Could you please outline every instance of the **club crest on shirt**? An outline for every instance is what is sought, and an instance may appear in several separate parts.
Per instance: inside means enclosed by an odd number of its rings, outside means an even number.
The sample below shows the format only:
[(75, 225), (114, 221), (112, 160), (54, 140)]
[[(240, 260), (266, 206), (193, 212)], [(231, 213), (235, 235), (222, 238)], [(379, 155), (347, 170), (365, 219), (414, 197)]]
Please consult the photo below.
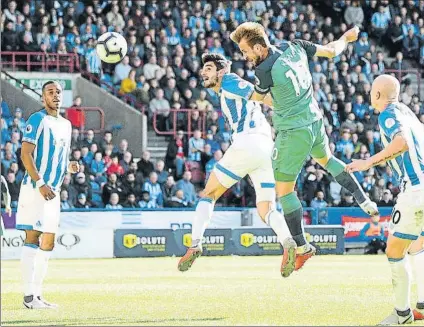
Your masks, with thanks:
[(243, 80), (244, 81), (240, 81), (238, 84), (239, 89), (243, 89), (247, 87), (248, 86), (247, 82)]
[(388, 128), (392, 128), (395, 124), (395, 120), (392, 118), (388, 118), (387, 120), (386, 118), (385, 125)]
[(33, 128), (31, 127), (33, 126), (28, 124), (26, 127), (26, 133), (31, 133), (31, 132)]

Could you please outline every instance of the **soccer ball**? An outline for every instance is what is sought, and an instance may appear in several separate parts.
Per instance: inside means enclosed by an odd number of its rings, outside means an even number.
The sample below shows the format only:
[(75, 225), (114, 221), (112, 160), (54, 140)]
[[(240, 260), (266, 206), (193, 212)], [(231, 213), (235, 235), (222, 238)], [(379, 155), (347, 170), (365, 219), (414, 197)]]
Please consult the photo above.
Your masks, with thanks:
[(118, 33), (114, 32), (107, 32), (100, 36), (97, 42), (96, 51), (101, 60), (107, 63), (118, 63), (123, 59), (127, 52), (127, 43), (124, 37)]

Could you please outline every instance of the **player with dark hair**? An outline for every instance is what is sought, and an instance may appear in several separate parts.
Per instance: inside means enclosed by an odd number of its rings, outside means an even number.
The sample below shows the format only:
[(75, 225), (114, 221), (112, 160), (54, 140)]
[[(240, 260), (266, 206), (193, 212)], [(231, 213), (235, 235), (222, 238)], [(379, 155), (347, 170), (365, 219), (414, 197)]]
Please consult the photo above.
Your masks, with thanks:
[(21, 154), (22, 161), (26, 171), (21, 185), (17, 211), (16, 228), (20, 230), (24, 230), (26, 235), (21, 258), (21, 265), (24, 290), (24, 307), (30, 309), (50, 309), (58, 307), (44, 300), (42, 296), (42, 283), (47, 272), (48, 262), (54, 246), (55, 236), (59, 226), (60, 208), (60, 198), (59, 193), (66, 172), (75, 173), (79, 171), (78, 162), (69, 162), (72, 128), (70, 122), (59, 115), (59, 110), (62, 103), (62, 87), (56, 81), (47, 81), (42, 88), (42, 99), (44, 108), (32, 114), (27, 121), (24, 133)]
[(210, 175), (197, 206), (192, 228), (192, 245), (178, 263), (179, 271), (186, 271), (191, 267), (196, 258), (202, 254), (202, 241), (205, 230), (212, 217), (213, 210), (215, 203), (228, 189), (247, 175), (251, 178), (256, 192), (256, 203), (258, 212), (263, 221), (273, 229), (284, 249), (283, 261), (281, 267), (281, 275), (286, 278), (294, 271), (296, 258), (296, 244), (292, 238), (284, 218), (275, 208), (275, 184), (270, 156), (272, 152), (273, 144), (270, 126), (262, 112), (260, 105), (249, 100), (254, 92), (252, 84), (242, 79), (238, 75), (229, 73), (231, 63), (219, 54), (214, 53), (202, 55), (203, 66), (201, 76), (205, 87), (210, 88), (220, 96), (222, 111), (232, 130), (232, 143), (221, 160), (217, 164)]

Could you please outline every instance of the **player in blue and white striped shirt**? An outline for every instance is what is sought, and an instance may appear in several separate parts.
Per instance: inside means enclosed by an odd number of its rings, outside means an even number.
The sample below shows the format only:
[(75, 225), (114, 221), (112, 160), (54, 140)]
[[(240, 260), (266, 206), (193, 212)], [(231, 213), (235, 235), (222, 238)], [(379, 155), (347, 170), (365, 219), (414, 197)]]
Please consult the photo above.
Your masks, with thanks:
[[(424, 126), (407, 106), (398, 102), (400, 85), (397, 79), (389, 75), (381, 75), (374, 81), (371, 92), (371, 98), (372, 106), (380, 112), (379, 123), (382, 141), (385, 149), (366, 160), (358, 160), (345, 167), (348, 172), (363, 171), (387, 161), (400, 182), (401, 190), (392, 214), (386, 252), (391, 267), (394, 292), (395, 296), (395, 311), (388, 317), (382, 321), (381, 325), (402, 324), (410, 323), (414, 320), (424, 320)], [(414, 264), (418, 289), (418, 299), (416, 309), (412, 312), (410, 308), (411, 277), (409, 273), (409, 264), (404, 255), (408, 252), (414, 259)]]
[(213, 53), (202, 55), (203, 68), (201, 73), (205, 87), (210, 88), (220, 95), (222, 111), (232, 130), (232, 143), (220, 161), (215, 166), (209, 177), (204, 190), (197, 206), (192, 226), (192, 245), (178, 263), (178, 268), (181, 272), (189, 269), (196, 258), (202, 254), (202, 242), (207, 225), (211, 219), (215, 202), (231, 187), (247, 175), (251, 178), (256, 194), (256, 204), (259, 215), (275, 232), (284, 249), (283, 261), (280, 270), (282, 276), (287, 277), (294, 271), (296, 258), (296, 244), (291, 235), (284, 218), (275, 208), (275, 183), (271, 160), (274, 144), (272, 139), (271, 128), (258, 104), (249, 100), (255, 91), (252, 84), (229, 72), (230, 64), (221, 54)]
[(54, 245), (55, 237), (59, 225), (60, 209), (60, 199), (59, 192), (66, 172), (76, 173), (80, 170), (77, 162), (69, 162), (72, 128), (70, 122), (59, 115), (59, 110), (62, 103), (62, 88), (57, 82), (49, 81), (43, 85), (42, 93), (44, 108), (32, 114), (28, 119), (24, 133), (21, 154), (22, 161), (26, 170), (21, 186), (17, 211), (16, 228), (27, 232), (22, 252), (21, 263), (24, 288), (24, 307), (30, 309), (55, 308), (56, 306), (45, 301), (42, 297), (42, 284), (47, 271), (48, 263)]

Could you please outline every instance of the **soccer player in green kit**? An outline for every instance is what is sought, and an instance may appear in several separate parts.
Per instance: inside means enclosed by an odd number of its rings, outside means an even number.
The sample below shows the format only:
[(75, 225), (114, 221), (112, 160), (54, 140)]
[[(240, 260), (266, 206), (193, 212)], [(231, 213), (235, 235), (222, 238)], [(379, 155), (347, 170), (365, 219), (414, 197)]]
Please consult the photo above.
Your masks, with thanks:
[(378, 214), (377, 205), (367, 197), (354, 176), (344, 171), (346, 165), (331, 154), (323, 122), (323, 118), (316, 101), (313, 96), (312, 76), (309, 70), (308, 59), (314, 56), (332, 58), (341, 54), (346, 48), (349, 43), (358, 40), (359, 28), (355, 27), (347, 31), (336, 41), (323, 45), (314, 44), (308, 41), (298, 40), (284, 43), (279, 49), (271, 45), (262, 24), (247, 22), (238, 26), (235, 31), (231, 33), (231, 38), (239, 47), (245, 59), (254, 64), (256, 81), (255, 91), (251, 99), (272, 105), (274, 111), (273, 118), (273, 125), (277, 133), (274, 150), (272, 156), (277, 195), (281, 203), (286, 221), (292, 235), (298, 246), (298, 252), (296, 262), (296, 270), (300, 269), (308, 259), (314, 255), (316, 251), (314, 247), (306, 242), (304, 235), (302, 206), (294, 189), (297, 178), (306, 160), (310, 156), (335, 177), (336, 181), (353, 194), (362, 209), (368, 214), (373, 216)]

